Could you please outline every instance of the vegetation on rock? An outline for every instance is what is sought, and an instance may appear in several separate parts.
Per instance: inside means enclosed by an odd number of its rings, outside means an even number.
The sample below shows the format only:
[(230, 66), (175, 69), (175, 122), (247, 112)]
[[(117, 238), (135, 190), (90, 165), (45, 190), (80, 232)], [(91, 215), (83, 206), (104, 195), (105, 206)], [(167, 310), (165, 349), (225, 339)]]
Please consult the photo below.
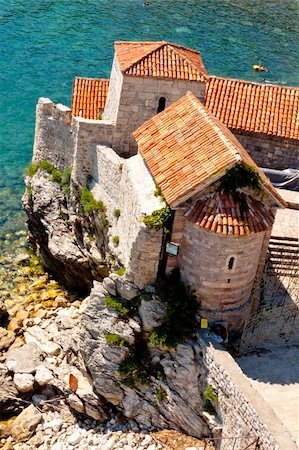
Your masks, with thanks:
[(58, 183), (63, 191), (68, 195), (70, 194), (70, 182), (72, 167), (68, 167), (62, 172), (58, 171), (53, 165), (53, 164), (46, 160), (42, 160), (34, 164), (31, 162), (25, 171), (25, 175), (31, 177), (35, 175), (39, 169), (41, 169), (52, 175), (52, 180)]
[(110, 345), (111, 345), (115, 347), (123, 347), (123, 346), (125, 343), (125, 341), (120, 335), (112, 333), (106, 333), (105, 336), (106, 342)]
[(128, 317), (130, 310), (123, 304), (121, 300), (107, 296), (104, 299), (105, 303), (107, 307), (113, 309), (118, 313), (119, 317), (124, 319), (128, 318)]
[(82, 188), (81, 193), (80, 203), (84, 212), (88, 214), (94, 211), (98, 211), (102, 213), (100, 217), (105, 218), (106, 216), (106, 208), (104, 204), (101, 200), (97, 201), (94, 197), (91, 191), (86, 186)]
[(162, 402), (166, 400), (167, 398), (167, 394), (165, 390), (161, 387), (157, 390), (156, 397), (157, 401)]
[(156, 286), (160, 298), (166, 305), (168, 309), (161, 325), (155, 328), (151, 333), (149, 339), (150, 343), (156, 346), (174, 348), (178, 343), (182, 342), (186, 339), (190, 338), (195, 334), (197, 327), (196, 315), (199, 305), (195, 293), (181, 281), (179, 270), (175, 269), (170, 276), (164, 279), (157, 281)]
[(120, 217), (121, 213), (120, 209), (115, 209), (113, 212), (114, 217), (117, 219)]
[(114, 246), (118, 246), (120, 241), (120, 240), (119, 236), (113, 236), (112, 241), (114, 245)]
[(126, 272), (126, 268), (124, 267), (120, 267), (115, 273), (120, 276), (123, 276), (125, 273)]

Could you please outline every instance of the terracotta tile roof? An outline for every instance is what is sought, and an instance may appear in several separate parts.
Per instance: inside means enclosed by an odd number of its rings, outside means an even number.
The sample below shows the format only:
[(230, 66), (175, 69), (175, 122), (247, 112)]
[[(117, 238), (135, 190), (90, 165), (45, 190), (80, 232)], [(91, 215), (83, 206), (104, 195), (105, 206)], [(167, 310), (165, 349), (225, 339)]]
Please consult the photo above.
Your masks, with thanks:
[(207, 84), (205, 98), (205, 106), (219, 119), (232, 130), (258, 133), (283, 138), (299, 140), (299, 88), (256, 83), (240, 80), (216, 77), (211, 77)]
[(201, 81), (203, 82), (207, 80), (208, 76), (199, 52), (176, 44), (169, 43), (165, 40), (160, 42), (115, 42), (115, 53), (122, 73), (127, 75), (149, 77), (172, 78), (183, 80)]
[(98, 119), (105, 106), (108, 90), (109, 84), (109, 80), (103, 79), (96, 79), (88, 78), (76, 77), (73, 84), (72, 107), (72, 112), (74, 116), (79, 116), (88, 119)]
[[(244, 236), (271, 228), (274, 221), (274, 217), (269, 208), (264, 205), (250, 196), (243, 193), (238, 193), (233, 197), (224, 193), (215, 193), (208, 197), (197, 202), (192, 209), (185, 214), (186, 218), (191, 222), (211, 232), (224, 235), (233, 235)], [(248, 208), (241, 213), (241, 209), (240, 205), (244, 203), (245, 200)]]
[(204, 189), (224, 175), (226, 171), (242, 161), (246, 164), (255, 166), (263, 181), (265, 190), (271, 198), (275, 205), (285, 205), (283, 200), (279, 196), (269, 180), (257, 166), (233, 134), (201, 104), (193, 94), (189, 92), (186, 95), (146, 122), (133, 133), (138, 145), (139, 150), (156, 182), (160, 187), (167, 202), (174, 208)]

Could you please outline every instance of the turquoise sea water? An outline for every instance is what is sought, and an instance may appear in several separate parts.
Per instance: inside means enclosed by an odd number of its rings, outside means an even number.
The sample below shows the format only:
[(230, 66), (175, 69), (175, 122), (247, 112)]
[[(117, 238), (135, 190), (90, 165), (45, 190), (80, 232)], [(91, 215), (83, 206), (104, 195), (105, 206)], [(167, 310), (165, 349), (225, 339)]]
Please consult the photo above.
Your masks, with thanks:
[[(200, 50), (208, 73), (260, 81), (265, 77), (272, 82), (290, 85), (299, 85), (299, 38), (299, 0), (184, 0), (150, 0), (150, 7), (144, 7), (141, 0), (34, 0), (0, 0), (0, 158), (0, 251), (7, 250), (15, 232), (23, 227), (24, 217), (21, 211), (21, 196), (24, 189), (22, 178), (23, 171), (31, 158), (34, 129), (35, 105), (39, 96), (49, 97), (54, 101), (70, 105), (73, 78), (77, 75), (93, 77), (109, 77), (113, 53), (113, 41), (118, 40), (168, 40)], [(252, 72), (252, 64), (263, 64), (270, 70), (266, 75)]]

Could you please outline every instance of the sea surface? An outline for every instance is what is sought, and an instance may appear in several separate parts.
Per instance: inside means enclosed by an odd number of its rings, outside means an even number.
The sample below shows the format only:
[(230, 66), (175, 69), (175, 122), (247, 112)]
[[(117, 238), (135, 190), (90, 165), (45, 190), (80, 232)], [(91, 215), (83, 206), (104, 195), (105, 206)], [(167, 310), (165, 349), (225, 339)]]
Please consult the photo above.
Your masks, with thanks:
[[(0, 0), (0, 226), (0, 256), (14, 248), (24, 229), (24, 216), (21, 210), (21, 197), (24, 190), (23, 173), (31, 158), (34, 133), (35, 105), (40, 96), (49, 97), (53, 100), (70, 106), (73, 79), (76, 75), (91, 77), (109, 77), (113, 54), (113, 41), (118, 40), (169, 40), (201, 51), (204, 63), (210, 74), (260, 81), (264, 78), (270, 82), (299, 86), (299, 0), (149, 0), (150, 5), (144, 8), (142, 0)], [(266, 74), (256, 73), (251, 69), (254, 64), (262, 64), (270, 70)]]

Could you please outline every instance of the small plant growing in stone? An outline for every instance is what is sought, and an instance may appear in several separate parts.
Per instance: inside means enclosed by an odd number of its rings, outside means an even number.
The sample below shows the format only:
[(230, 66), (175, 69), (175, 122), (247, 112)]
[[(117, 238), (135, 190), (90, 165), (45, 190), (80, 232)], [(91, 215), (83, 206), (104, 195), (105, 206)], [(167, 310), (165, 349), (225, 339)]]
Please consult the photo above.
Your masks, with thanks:
[(120, 267), (115, 273), (120, 276), (123, 276), (124, 275), (126, 271), (125, 267)]
[(171, 209), (167, 204), (165, 207), (158, 210), (153, 211), (151, 215), (147, 215), (143, 217), (143, 221), (147, 228), (158, 230), (162, 229), (165, 233), (169, 233), (170, 231), (173, 217), (173, 213)]
[(165, 390), (161, 387), (160, 387), (157, 392), (156, 394), (156, 398), (158, 402), (162, 402), (166, 400), (167, 398), (167, 394)]
[(114, 245), (114, 246), (118, 246), (120, 241), (120, 240), (119, 236), (113, 236), (112, 241)]
[(32, 162), (31, 162), (25, 170), (25, 174), (26, 176), (33, 177), (37, 172), (39, 167), (38, 166), (38, 165)]
[(104, 213), (106, 212), (106, 208), (104, 204), (101, 200), (97, 201), (94, 197), (91, 191), (90, 191), (86, 186), (82, 188), (80, 201), (82, 208), (85, 213), (89, 213), (93, 211), (101, 211), (99, 212)]
[(166, 377), (163, 367), (160, 363), (158, 363), (153, 366), (153, 375), (156, 379), (160, 381), (164, 381)]
[(114, 217), (117, 219), (120, 217), (121, 213), (120, 209), (115, 209), (113, 213)]
[(128, 308), (118, 299), (107, 296), (104, 299), (105, 303), (107, 307), (113, 309), (117, 312), (119, 317), (125, 319), (128, 317), (129, 312), (129, 308)]
[(105, 335), (105, 339), (108, 344), (113, 346), (115, 347), (122, 348), (125, 343), (125, 341), (120, 335), (112, 333), (108, 333), (106, 334)]
[(144, 301), (148, 301), (152, 300), (152, 294), (148, 292), (147, 292), (144, 290), (143, 290), (139, 292), (138, 296), (141, 301), (143, 300)]
[(55, 169), (52, 172), (52, 177), (53, 181), (58, 182), (60, 185), (62, 178), (62, 173)]
[(38, 165), (39, 165), (39, 167), (43, 170), (44, 170), (50, 174), (55, 170), (54, 167), (49, 161), (45, 160), (41, 160)]
[(122, 380), (125, 385), (129, 387), (134, 387), (136, 383), (143, 384), (147, 384), (150, 380), (148, 372), (136, 361), (133, 355), (129, 355), (125, 360), (120, 363), (119, 368), (119, 372), (123, 379)]
[[(72, 167), (67, 167), (62, 173), (61, 178), (60, 185), (63, 191), (68, 195), (70, 194), (70, 182), (72, 170)], [(52, 172), (52, 176), (53, 178), (53, 174)]]
[(32, 195), (32, 188), (31, 184), (28, 184), (26, 188), (27, 194), (30, 198)]
[(211, 402), (217, 402), (218, 400), (218, 396), (211, 385), (207, 385), (207, 386), (204, 392), (205, 399)]
[(123, 169), (123, 163), (120, 163), (118, 167), (119, 171), (122, 171)]

